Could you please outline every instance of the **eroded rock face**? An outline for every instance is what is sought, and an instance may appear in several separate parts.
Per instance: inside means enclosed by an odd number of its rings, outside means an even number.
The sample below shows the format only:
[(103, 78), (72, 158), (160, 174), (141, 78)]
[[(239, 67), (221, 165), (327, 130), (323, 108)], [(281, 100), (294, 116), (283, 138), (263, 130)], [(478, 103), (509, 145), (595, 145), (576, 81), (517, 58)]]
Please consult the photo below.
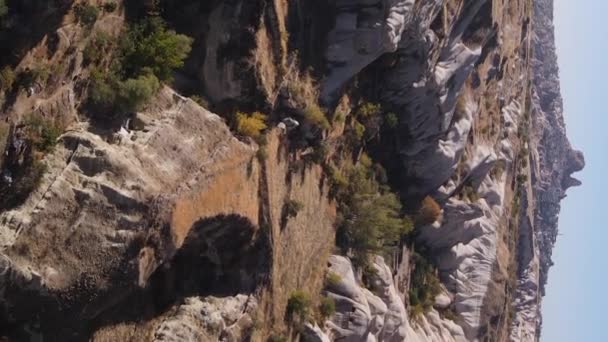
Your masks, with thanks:
[[(255, 150), (235, 139), (220, 118), (166, 88), (145, 113), (139, 114), (143, 126), (138, 130), (122, 130), (111, 136), (103, 137), (80, 127), (71, 130), (62, 136), (56, 151), (45, 159), (48, 169), (40, 187), (23, 205), (0, 215), (0, 228), (4, 241), (3, 260), (8, 260), (8, 274), (16, 274), (17, 270), (31, 270), (3, 279), (6, 289), (2, 298), (3, 307), (14, 314), (13, 321), (28, 320), (27, 309), (37, 310), (48, 305), (51, 298), (70, 296), (72, 301), (58, 301), (68, 313), (88, 321), (140, 286), (145, 286), (148, 279), (158, 266), (171, 258), (182, 244), (195, 220), (220, 214), (221, 210), (238, 212), (245, 219), (257, 226), (257, 182), (248, 182), (247, 174), (255, 175), (256, 170), (248, 166)], [(221, 185), (224, 177), (232, 177), (242, 182), (226, 182), (241, 191), (235, 191), (220, 203), (205, 200), (203, 193)], [(38, 285), (30, 301), (23, 301), (22, 295), (31, 286), (21, 286), (25, 278), (38, 279)], [(67, 331), (57, 331), (50, 319), (47, 326), (42, 321), (43, 329), (49, 329), (61, 336)], [(192, 195), (206, 208), (200, 210), (191, 204)], [(59, 330), (79, 329), (60, 322)], [(119, 288), (122, 295), (113, 295)], [(215, 200), (220, 198), (209, 193)]]
[(349, 259), (342, 256), (332, 255), (329, 260), (329, 270), (340, 277), (340, 282), (328, 284), (326, 288), (327, 295), (336, 301), (336, 312), (326, 324), (330, 336), (337, 341), (465, 341), (464, 334), (461, 328), (453, 322), (442, 318), (433, 310), (429, 315), (422, 317), (419, 323), (410, 323), (405, 307), (403, 296), (395, 287), (390, 268), (385, 263), (382, 257), (376, 256), (373, 261), (373, 267), (376, 271), (371, 280), (370, 290), (359, 284)]
[(410, 21), (415, 0), (359, 0), (355, 1), (337, 1), (335, 5), (336, 15), (334, 28), (328, 33), (326, 59), (330, 70), (324, 82), (321, 97), (325, 101), (330, 103), (336, 100), (340, 95), (340, 90), (355, 76), (364, 68), (372, 63), (383, 54), (389, 52), (395, 52), (402, 38), (402, 34), (406, 26)]
[(178, 307), (176, 312), (165, 319), (159, 326), (154, 334), (154, 342), (202, 341), (215, 341), (238, 342), (247, 340), (250, 336), (254, 323), (252, 318), (257, 308), (257, 302), (252, 296), (238, 295), (234, 297), (217, 298), (213, 297), (200, 298), (196, 297), (187, 298), (184, 303)]

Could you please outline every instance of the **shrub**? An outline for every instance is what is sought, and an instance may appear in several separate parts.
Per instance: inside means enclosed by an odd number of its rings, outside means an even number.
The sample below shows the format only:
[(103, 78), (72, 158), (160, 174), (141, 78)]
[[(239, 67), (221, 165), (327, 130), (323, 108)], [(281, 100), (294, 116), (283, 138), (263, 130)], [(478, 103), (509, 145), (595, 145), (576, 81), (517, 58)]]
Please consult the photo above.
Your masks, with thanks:
[(80, 4), (75, 7), (75, 14), (78, 21), (80, 23), (84, 26), (90, 28), (94, 25), (97, 20), (99, 13), (98, 8), (92, 5), (86, 4)]
[(479, 195), (477, 191), (470, 185), (468, 184), (464, 186), (462, 190), (465, 197), (469, 199), (470, 201), (475, 202), (478, 200), (479, 200)]
[(114, 12), (117, 8), (118, 6), (116, 2), (110, 1), (111, 2), (106, 2), (103, 6), (104, 11), (110, 13)]
[(331, 195), (335, 197), (340, 195), (347, 189), (348, 185), (348, 179), (338, 168), (333, 165), (329, 165), (328, 170), (329, 175), (330, 179), (331, 191)]
[(415, 266), (413, 272), (411, 273), (409, 297), (412, 315), (415, 316), (427, 312), (434, 305), (436, 296), (441, 292), (441, 284), (436, 274), (435, 267), (418, 253), (414, 253), (412, 256)]
[(237, 130), (238, 133), (244, 136), (250, 137), (254, 139), (259, 139), (263, 130), (267, 128), (266, 122), (267, 116), (260, 112), (255, 112), (251, 114), (247, 114), (242, 112), (237, 112), (236, 116)]
[(272, 333), (274, 334), (270, 335), (267, 341), (270, 342), (286, 342), (289, 340), (284, 335)]
[(267, 150), (265, 146), (260, 146), (256, 153), (256, 157), (260, 163), (261, 163), (267, 160), (268, 156), (268, 154)]
[(286, 311), (286, 316), (290, 321), (297, 317), (301, 320), (305, 320), (309, 314), (310, 307), (311, 301), (309, 295), (303, 291), (299, 290), (292, 293), (288, 300)]
[[(445, 319), (451, 320), (455, 322), (456, 322), (458, 318), (458, 314), (456, 312), (453, 307), (449, 307), (438, 311), (440, 315), (440, 316)], [(514, 310), (510, 310), (510, 315), (513, 311), (514, 313)]]
[(16, 79), (16, 75), (13, 69), (7, 66), (0, 71), (0, 89), (6, 91), (7, 91), (11, 90), (13, 86)]
[(364, 103), (360, 105), (357, 111), (357, 115), (358, 117), (367, 118), (379, 115), (382, 111), (382, 109), (380, 105), (376, 103), (366, 102), (364, 102)]
[(313, 161), (320, 164), (324, 162), (327, 158), (329, 152), (326, 144), (322, 142), (321, 141), (318, 145), (314, 146), (312, 157)]
[(496, 162), (493, 168), (490, 173), (491, 175), (494, 179), (502, 177), (506, 167), (506, 164), (504, 160), (500, 160)]
[(361, 142), (363, 139), (365, 132), (366, 129), (364, 125), (357, 121), (355, 121), (354, 124), (354, 133), (356, 141), (357, 142)]
[(21, 72), (18, 76), (18, 80), (19, 86), (26, 88), (32, 87), (37, 83), (45, 84), (50, 76), (50, 72), (49, 67), (45, 65), (35, 66), (30, 69), (26, 69)]
[(394, 113), (392, 112), (390, 112), (386, 114), (385, 118), (385, 122), (388, 127), (392, 129), (396, 129), (399, 124), (399, 120), (398, 116)]
[(138, 110), (157, 93), (160, 88), (160, 82), (156, 76), (150, 73), (134, 78), (123, 81), (119, 80), (117, 75), (111, 72), (105, 75), (98, 71), (92, 71), (92, 85), (89, 96), (93, 104), (99, 106), (101, 110), (128, 112)]
[(37, 151), (48, 153), (52, 150), (63, 130), (56, 124), (37, 115), (31, 114), (26, 117), (25, 122), (27, 129), (27, 138)]
[(315, 103), (309, 103), (304, 110), (304, 115), (306, 120), (322, 129), (329, 129), (331, 126), (328, 120), (320, 106)]
[(83, 61), (85, 64), (89, 64), (93, 63), (96, 64), (100, 62), (107, 53), (110, 46), (112, 42), (110, 35), (105, 32), (101, 31), (96, 34), (88, 43), (83, 51)]
[(208, 101), (207, 101), (200, 96), (198, 95), (193, 95), (189, 97), (191, 98), (190, 99), (197, 103), (200, 106), (206, 109), (210, 108)]
[(519, 174), (521, 175), (518, 175), (516, 180), (519, 185), (522, 185), (527, 182), (528, 178), (527, 175), (523, 174)]
[(26, 144), (32, 147), (31, 151), (26, 151), (23, 157), (23, 163), (19, 168), (11, 170), (13, 180), (11, 184), (6, 184), (0, 178), (0, 192), (4, 195), (0, 197), (0, 210), (12, 208), (24, 202), (32, 191), (39, 187), (41, 181), (43, 176), (46, 171), (46, 165), (40, 161), (43, 155), (52, 151), (61, 132), (61, 127), (49, 120), (45, 119), (39, 115), (29, 114), (24, 121), (24, 137)]
[(326, 275), (325, 281), (326, 285), (331, 286), (337, 286), (342, 280), (341, 276), (335, 272), (329, 271)]
[(420, 209), (418, 211), (416, 218), (417, 224), (424, 225), (428, 225), (434, 223), (439, 217), (441, 213), (441, 209), (438, 203), (430, 196), (426, 196), (422, 202)]
[(119, 82), (117, 75), (111, 72), (104, 74), (101, 70), (95, 69), (91, 71), (91, 86), (89, 92), (89, 99), (94, 106), (102, 108), (99, 109), (111, 110), (116, 106), (118, 94), (117, 93), (117, 87)]
[(301, 202), (294, 200), (289, 200), (285, 202), (284, 207), (285, 212), (287, 217), (296, 217), (300, 211), (304, 208), (304, 206)]
[(118, 94), (118, 101), (120, 109), (127, 111), (132, 111), (139, 110), (148, 101), (153, 97), (160, 88), (160, 80), (153, 74), (148, 74), (146, 75), (142, 75), (135, 79), (127, 79), (126, 81), (119, 83)]
[(335, 313), (336, 309), (335, 302), (333, 298), (324, 296), (323, 298), (322, 296), (319, 306), (319, 311), (321, 315), (322, 320), (325, 320), (329, 318)]

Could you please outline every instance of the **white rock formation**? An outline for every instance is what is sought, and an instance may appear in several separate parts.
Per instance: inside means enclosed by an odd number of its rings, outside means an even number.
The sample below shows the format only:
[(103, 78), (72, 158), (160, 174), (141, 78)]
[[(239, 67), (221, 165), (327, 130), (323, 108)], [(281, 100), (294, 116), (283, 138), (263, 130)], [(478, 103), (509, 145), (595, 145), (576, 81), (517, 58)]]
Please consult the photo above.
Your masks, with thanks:
[(471, 184), (478, 184), (477, 192), (480, 198), (477, 202), (471, 203), (451, 197), (446, 203), (442, 221), (423, 228), (419, 239), (431, 248), (438, 256), (438, 268), (444, 276), (448, 290), (454, 294), (454, 307), (461, 320), (461, 324), (469, 340), (475, 340), (480, 327), (483, 303), (492, 277), (494, 263), (496, 259), (498, 232), (500, 221), (505, 214), (504, 202), (508, 185), (506, 172), (495, 178), (489, 175), (490, 167), (497, 158), (503, 161), (509, 168), (515, 155), (510, 140), (517, 131), (517, 124), (521, 114), (521, 108), (515, 100), (503, 110), (503, 120), (510, 123), (506, 129), (504, 138), (499, 144), (498, 158), (489, 146), (480, 145), (476, 146), (474, 155), (467, 162)]
[(377, 274), (371, 278), (370, 291), (359, 284), (349, 259), (342, 256), (332, 255), (329, 260), (330, 266), (329, 270), (340, 277), (340, 282), (329, 284), (326, 289), (327, 295), (336, 301), (336, 312), (326, 324), (332, 338), (337, 341), (350, 341), (355, 342), (364, 341), (373, 342), (377, 341), (396, 342), (406, 341), (435, 342), (465, 341), (463, 330), (456, 324), (449, 320), (441, 318), (437, 312), (433, 310), (415, 323), (410, 323), (407, 312), (405, 308), (403, 295), (395, 288), (391, 270), (385, 263), (382, 257), (376, 256), (373, 261), (373, 266)]
[(252, 316), (257, 308), (257, 302), (253, 296), (238, 295), (234, 297), (217, 298), (212, 296), (203, 298), (195, 297), (186, 298), (184, 304), (180, 305), (176, 312), (164, 320), (157, 329), (154, 335), (154, 342), (206, 341), (240, 342), (246, 340), (254, 326)]
[(364, 68), (370, 64), (383, 54), (387, 52), (392, 52), (396, 50), (401, 39), (403, 31), (408, 21), (415, 0), (358, 0), (354, 1), (337, 1), (336, 8), (338, 13), (335, 22), (335, 26), (328, 36), (328, 45), (326, 56), (330, 70), (324, 83), (321, 95), (322, 99), (328, 102), (333, 101), (342, 87)]

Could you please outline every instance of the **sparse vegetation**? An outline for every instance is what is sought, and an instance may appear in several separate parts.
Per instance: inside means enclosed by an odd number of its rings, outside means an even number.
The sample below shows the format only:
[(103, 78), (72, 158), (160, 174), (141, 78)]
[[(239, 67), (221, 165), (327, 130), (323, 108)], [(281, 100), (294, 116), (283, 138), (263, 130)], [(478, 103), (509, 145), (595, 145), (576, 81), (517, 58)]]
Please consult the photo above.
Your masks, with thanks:
[(260, 163), (262, 163), (267, 160), (268, 156), (268, 152), (267, 151), (266, 146), (260, 146), (258, 150), (256, 152), (256, 157)]
[(495, 179), (502, 177), (506, 167), (506, 164), (504, 160), (500, 160), (496, 162), (493, 168), (490, 173), (491, 177)]
[(0, 71), (0, 90), (6, 91), (10, 91), (12, 88), (16, 80), (16, 75), (13, 69), (7, 66)]
[(197, 95), (190, 96), (190, 100), (191, 99), (203, 108), (208, 109), (210, 108), (208, 101), (198, 95)]
[(409, 292), (410, 310), (413, 316), (415, 317), (428, 311), (434, 305), (435, 297), (441, 292), (441, 286), (434, 267), (423, 257), (417, 253), (412, 254), (414, 269), (412, 273), (410, 282), (411, 286)]
[(75, 6), (74, 12), (75, 10), (75, 15), (79, 23), (88, 28), (90, 28), (94, 25), (97, 20), (99, 15), (99, 11), (97, 7), (89, 4), (79, 4)]
[(273, 334), (269, 336), (267, 342), (286, 342), (288, 341), (287, 337), (281, 334), (279, 334), (273, 333)]
[(363, 140), (366, 129), (364, 125), (357, 121), (355, 121), (354, 126), (354, 137), (357, 143), (358, 142), (359, 143)]
[(319, 312), (321, 316), (322, 321), (324, 321), (329, 318), (335, 313), (336, 309), (334, 298), (323, 296), (320, 301), (319, 308)]
[(287, 200), (284, 205), (284, 209), (286, 214), (288, 218), (292, 218), (297, 216), (300, 211), (304, 208), (304, 206), (301, 202), (294, 200)]
[(38, 151), (46, 153), (51, 152), (63, 130), (56, 124), (49, 120), (47, 120), (38, 115), (31, 114), (26, 117), (25, 122), (24, 122), (27, 128), (26, 132), (27, 134), (27, 139), (36, 149)]
[(301, 73), (297, 71), (291, 71), (286, 77), (286, 87), (288, 96), (295, 107), (300, 110), (305, 120), (322, 129), (329, 129), (331, 126), (323, 109), (319, 106), (318, 99), (318, 87), (309, 73)]
[(299, 290), (292, 293), (288, 300), (286, 311), (286, 318), (291, 321), (298, 319), (302, 321), (306, 320), (310, 312), (311, 299), (307, 293), (301, 290)]
[(390, 112), (386, 114), (385, 119), (386, 125), (391, 129), (395, 129), (399, 125), (399, 121), (398, 116), (394, 113), (392, 112)]
[(479, 196), (478, 192), (474, 189), (472, 185), (468, 184), (467, 184), (462, 188), (462, 192), (464, 196), (472, 202), (477, 202), (475, 201), (479, 200)]
[(381, 106), (379, 104), (375, 103), (367, 102), (363, 102), (359, 107), (356, 112), (357, 113), (357, 117), (368, 118), (373, 116), (377, 116), (381, 114), (382, 110)]
[(519, 174), (521, 175), (518, 175), (516, 180), (519, 185), (522, 185), (526, 183), (528, 179), (528, 176), (524, 174)]
[(109, 2), (104, 3), (103, 8), (104, 11), (110, 13), (114, 12), (117, 9), (118, 5), (117, 3), (113, 1), (109, 1)]
[(316, 102), (311, 102), (306, 105), (304, 111), (304, 115), (306, 120), (315, 125), (323, 129), (329, 129), (331, 126), (324, 112)]
[(98, 64), (108, 53), (112, 43), (112, 38), (106, 32), (100, 31), (90, 40), (83, 51), (83, 62), (86, 64)]
[(17, 78), (18, 85), (24, 88), (28, 88), (32, 87), (37, 84), (46, 84), (47, 81), (50, 75), (50, 71), (48, 65), (38, 65), (28, 69), (26, 69), (20, 72)]
[(26, 148), (22, 151), (20, 156), (21, 162), (17, 163), (13, 160), (11, 165), (2, 165), (9, 173), (11, 180), (5, 183), (5, 179), (0, 179), (0, 191), (3, 195), (0, 199), (0, 209), (5, 209), (12, 208), (23, 203), (30, 193), (39, 187), (41, 181), (46, 169), (46, 165), (41, 161), (44, 155), (52, 151), (62, 130), (61, 126), (50, 120), (45, 119), (39, 115), (29, 114), (26, 117), (20, 130), (23, 144)]

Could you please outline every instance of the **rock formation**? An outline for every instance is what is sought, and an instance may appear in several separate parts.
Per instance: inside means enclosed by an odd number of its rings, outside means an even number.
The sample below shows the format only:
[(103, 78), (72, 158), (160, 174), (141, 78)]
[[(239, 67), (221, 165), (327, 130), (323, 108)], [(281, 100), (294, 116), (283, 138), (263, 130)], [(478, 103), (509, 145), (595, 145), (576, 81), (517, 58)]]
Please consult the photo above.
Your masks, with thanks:
[[(568, 188), (581, 183), (570, 175), (584, 168), (584, 155), (570, 146), (564, 125), (552, 20), (552, 0), (384, 0), (158, 1), (141, 4), (117, 0), (115, 8), (97, 1), (81, 1), (96, 18), (87, 25), (83, 7), (71, 1), (56, 1), (45, 9), (29, 4), (9, 9), (11, 21), (33, 20), (19, 11), (33, 11), (50, 24), (27, 34), (0, 22), (0, 43), (9, 39), (15, 57), (0, 57), (0, 146), (4, 152), (0, 166), (0, 190), (4, 196), (22, 189), (13, 184), (13, 171), (28, 166), (26, 155), (39, 164), (40, 178), (18, 204), (0, 208), (0, 338), (81, 341), (385, 341), (538, 341), (542, 329), (541, 303), (558, 229), (559, 206)], [(99, 116), (88, 98), (98, 70), (84, 59), (100, 35), (116, 41), (137, 18), (160, 15), (170, 27), (196, 38), (185, 64), (140, 109), (129, 111), (113, 108)], [(353, 249), (336, 249), (336, 229), (344, 218), (336, 184), (350, 185), (345, 173), (365, 162), (374, 178), (385, 178), (377, 193), (398, 192), (405, 213), (413, 217), (415, 231), (388, 243), (380, 242), (363, 264)], [(417, 257), (426, 259), (439, 289), (426, 305), (417, 305), (412, 291)], [(29, 117), (40, 117), (63, 128), (59, 137), (41, 148), (28, 135), (45, 136), (44, 127), (28, 134)], [(432, 198), (440, 209), (429, 223), (416, 217), (423, 198)], [(239, 118), (262, 111), (257, 134), (245, 134)], [(357, 112), (367, 104), (381, 113), (370, 119)], [(320, 314), (320, 298), (329, 298), (336, 308)], [(102, 48), (101, 64), (114, 65), (107, 46)], [(6, 87), (12, 69), (20, 76), (14, 86)], [(295, 304), (293, 293), (307, 293)], [(53, 70), (40, 82), (44, 70)]]

